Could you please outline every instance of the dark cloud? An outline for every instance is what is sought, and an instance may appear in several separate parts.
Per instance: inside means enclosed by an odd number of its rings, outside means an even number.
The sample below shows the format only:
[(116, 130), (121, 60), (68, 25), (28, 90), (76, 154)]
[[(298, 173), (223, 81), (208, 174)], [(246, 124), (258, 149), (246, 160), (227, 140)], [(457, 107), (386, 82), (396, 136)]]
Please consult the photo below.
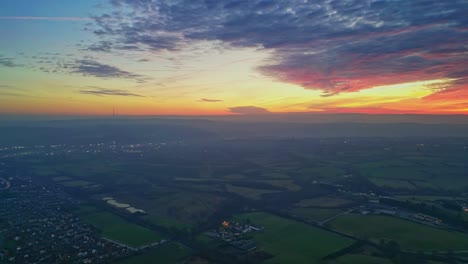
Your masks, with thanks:
[(85, 76), (90, 76), (102, 78), (117, 78), (132, 79), (140, 81), (143, 81), (143, 76), (125, 71), (113, 66), (108, 65), (104, 64), (91, 60), (85, 59), (87, 60), (78, 60), (74, 63), (69, 66), (71, 68), (71, 72), (81, 74)]
[(126, 91), (127, 90), (115, 89), (108, 89), (99, 87), (91, 86), (86, 89), (82, 89), (78, 91), (79, 93), (84, 94), (99, 96), (120, 96), (139, 97), (144, 97), (144, 96)]
[(0, 67), (18, 67), (22, 65), (15, 63), (13, 58), (5, 57), (1, 55), (0, 56)]
[(101, 41), (99, 42), (91, 45), (87, 48), (89, 51), (102, 52), (109, 52), (111, 51), (113, 46), (111, 42), (109, 41)]
[(209, 99), (203, 98), (198, 101), (200, 102), (206, 102), (210, 103), (223, 102), (223, 100), (217, 99)]
[(96, 34), (104, 40), (120, 44), (122, 49), (126, 49), (124, 45), (135, 46), (154, 51), (173, 50), (198, 41), (220, 41), (235, 47), (251, 47), (267, 49), (273, 52), (272, 59), (259, 68), (262, 73), (284, 82), (297, 84), (309, 89), (321, 89), (327, 95), (356, 91), (378, 85), (447, 77), (466, 78), (464, 70), (468, 64), (467, 46), (468, 40), (468, 0), (437, 1), (417, 0), (269, 0), (234, 1), (230, 0), (207, 0), (203, 1), (183, 0), (112, 0), (113, 12), (95, 17)]
[(239, 114), (256, 115), (263, 114), (267, 114), (272, 113), (267, 110), (267, 109), (259, 107), (253, 106), (240, 106), (236, 107), (233, 107), (229, 108), (229, 111), (233, 113)]
[(36, 97), (32, 95), (31, 96), (30, 92), (25, 90), (25, 89), (17, 87), (18, 86), (12, 85), (0, 84), (0, 94), (1, 96), (20, 97)]
[(17, 97), (33, 97), (35, 96), (31, 96), (27, 94), (21, 93), (12, 92), (8, 92), (0, 91), (0, 95), (2, 96)]

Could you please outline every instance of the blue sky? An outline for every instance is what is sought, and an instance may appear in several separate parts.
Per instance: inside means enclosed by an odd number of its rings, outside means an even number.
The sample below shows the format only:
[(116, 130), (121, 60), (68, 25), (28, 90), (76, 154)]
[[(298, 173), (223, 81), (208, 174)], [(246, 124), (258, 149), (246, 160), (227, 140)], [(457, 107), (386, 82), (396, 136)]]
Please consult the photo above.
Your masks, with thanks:
[[(63, 52), (72, 51), (75, 49), (74, 45), (84, 39), (93, 37), (92, 35), (85, 32), (84, 27), (85, 21), (68, 21), (64, 20), (58, 21), (52, 20), (57, 17), (79, 17), (86, 18), (90, 16), (92, 11), (96, 10), (97, 1), (87, 0), (72, 1), (70, 0), (43, 0), (39, 1), (29, 0), (3, 0), (0, 9), (0, 17), (26, 17), (22, 19), (0, 19), (0, 34), (4, 36), (0, 42), (0, 49), (2, 53), (11, 54), (18, 52), (32, 53), (45, 52)], [(46, 20), (40, 20), (28, 19), (27, 17), (40, 17)]]
[(49, 16), (54, 17), (58, 16), (62, 17), (71, 16), (85, 17), (90, 15), (94, 7), (100, 2), (93, 0), (2, 0), (2, 4), (0, 8), (0, 16)]

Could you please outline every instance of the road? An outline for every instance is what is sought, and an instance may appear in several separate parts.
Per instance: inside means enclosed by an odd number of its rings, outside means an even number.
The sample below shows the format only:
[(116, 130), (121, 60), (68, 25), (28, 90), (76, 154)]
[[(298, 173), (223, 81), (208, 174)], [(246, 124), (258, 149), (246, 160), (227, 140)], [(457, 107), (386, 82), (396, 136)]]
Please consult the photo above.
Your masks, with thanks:
[(345, 214), (349, 214), (353, 209), (348, 209), (347, 211), (343, 212), (332, 217), (323, 221), (317, 222), (318, 225), (322, 226), (336, 218), (340, 216)]

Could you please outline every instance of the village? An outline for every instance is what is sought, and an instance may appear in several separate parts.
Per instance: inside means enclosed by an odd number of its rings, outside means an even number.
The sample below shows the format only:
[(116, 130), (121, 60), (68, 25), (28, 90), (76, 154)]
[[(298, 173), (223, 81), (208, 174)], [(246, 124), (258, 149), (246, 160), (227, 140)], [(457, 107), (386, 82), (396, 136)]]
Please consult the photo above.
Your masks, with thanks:
[(264, 227), (255, 226), (250, 224), (242, 224), (238, 222), (224, 220), (218, 228), (215, 229), (211, 232), (204, 233), (209, 236), (219, 238), (245, 253), (256, 249), (257, 247), (256, 243), (250, 237), (251, 233), (260, 232), (264, 232)]
[(60, 189), (53, 186), (39, 186), (28, 180), (16, 178), (9, 178), (11, 185), (7, 193), (0, 191), (1, 198), (0, 203), (0, 238), (3, 242), (4, 247), (0, 249), (0, 263), (105, 263), (122, 257), (131, 254), (131, 250), (125, 247), (101, 238), (96, 230), (65, 209), (69, 205), (78, 202), (71, 198)]

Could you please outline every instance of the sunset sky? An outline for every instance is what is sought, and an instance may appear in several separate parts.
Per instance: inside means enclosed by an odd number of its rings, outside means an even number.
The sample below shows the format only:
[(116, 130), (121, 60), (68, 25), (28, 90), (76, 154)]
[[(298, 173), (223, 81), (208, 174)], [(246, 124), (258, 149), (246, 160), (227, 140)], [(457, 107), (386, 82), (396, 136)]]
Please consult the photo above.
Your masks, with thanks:
[(113, 107), (119, 115), (186, 115), (265, 114), (270, 112), (357, 113), (468, 114), (468, 0), (244, 0), (2, 0), (0, 6), (0, 114), (38, 114), (111, 115)]

